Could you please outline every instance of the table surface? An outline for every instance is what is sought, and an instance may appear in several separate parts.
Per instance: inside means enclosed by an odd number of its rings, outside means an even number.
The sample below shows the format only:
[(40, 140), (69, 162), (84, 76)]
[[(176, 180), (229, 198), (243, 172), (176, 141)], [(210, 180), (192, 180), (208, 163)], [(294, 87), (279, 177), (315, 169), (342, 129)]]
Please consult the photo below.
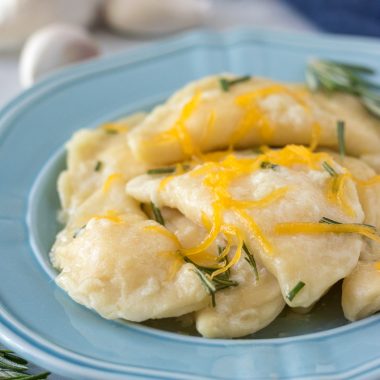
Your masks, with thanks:
[[(315, 32), (316, 30), (310, 23), (294, 11), (278, 0), (213, 0), (212, 4), (213, 8), (209, 18), (205, 24), (205, 27), (215, 30), (224, 30), (232, 27), (241, 26), (245, 26), (305, 32)], [(18, 78), (18, 61), (19, 53), (0, 53), (0, 108), (22, 91)], [(99, 30), (93, 33), (101, 49), (103, 55), (109, 55), (120, 51), (137, 47), (152, 41), (152, 39), (133, 38), (114, 34), (105, 30)], [(68, 380), (58, 374), (52, 374), (48, 380)], [(31, 365), (31, 373), (37, 373), (45, 371), (37, 366)]]

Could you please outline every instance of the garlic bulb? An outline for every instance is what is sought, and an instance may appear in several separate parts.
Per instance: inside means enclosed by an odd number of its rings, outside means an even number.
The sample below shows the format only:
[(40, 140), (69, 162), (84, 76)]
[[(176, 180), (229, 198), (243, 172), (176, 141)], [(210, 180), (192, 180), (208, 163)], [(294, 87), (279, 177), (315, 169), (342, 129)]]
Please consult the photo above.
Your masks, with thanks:
[(95, 42), (83, 28), (70, 25), (58, 24), (53, 24), (42, 29), (31, 36), (27, 41), (22, 51), (20, 62), (20, 81), (23, 87), (27, 87), (33, 84), (38, 78), (59, 68), (80, 61), (93, 57), (99, 54), (99, 50)]
[(85, 27), (93, 23), (98, 13), (100, 4), (102, 0), (0, 0), (0, 50), (12, 50), (20, 48), (27, 37), (40, 28), (52, 23), (59, 22), (72, 24)]
[(209, 12), (210, 8), (210, 0), (111, 0), (106, 0), (104, 11), (105, 19), (109, 26), (120, 32), (129, 32), (143, 34), (154, 34), (169, 33), (178, 30), (191, 27), (202, 23)]

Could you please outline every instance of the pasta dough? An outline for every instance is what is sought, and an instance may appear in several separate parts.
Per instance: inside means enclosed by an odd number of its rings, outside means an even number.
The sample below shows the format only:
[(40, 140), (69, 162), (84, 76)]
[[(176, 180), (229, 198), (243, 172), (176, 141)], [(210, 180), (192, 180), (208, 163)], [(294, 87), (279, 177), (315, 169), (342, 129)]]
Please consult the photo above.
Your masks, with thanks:
[[(262, 169), (242, 174), (228, 186), (234, 200), (241, 201), (259, 201), (277, 190), (286, 188), (287, 192), (275, 202), (262, 206), (244, 209), (248, 216), (248, 222), (231, 209), (227, 209), (222, 216), (223, 222), (234, 225), (241, 229), (260, 262), (272, 272), (279, 282), (283, 294), (288, 304), (292, 306), (307, 307), (317, 300), (336, 282), (350, 273), (357, 263), (362, 246), (361, 237), (353, 235), (336, 235), (332, 234), (283, 236), (276, 235), (274, 228), (276, 224), (295, 221), (306, 222), (318, 222), (322, 217), (326, 217), (348, 223), (362, 223), (364, 216), (353, 181), (347, 183), (348, 201), (356, 217), (349, 217), (335, 205), (326, 199), (324, 190), (329, 179), (329, 173), (315, 170), (308, 170), (303, 167), (297, 168), (278, 167), (274, 170)], [(176, 208), (192, 221), (201, 225), (204, 214), (211, 221), (214, 217), (213, 204), (216, 200), (215, 189), (205, 185), (207, 174), (207, 164), (216, 181), (223, 181), (222, 174), (228, 165), (216, 164), (212, 166), (206, 163), (202, 166), (196, 167), (192, 171), (174, 177), (165, 186), (160, 188), (162, 178), (153, 176), (143, 175), (130, 181), (127, 186), (128, 194), (143, 202), (153, 201), (160, 205)], [(269, 252), (260, 243), (260, 239), (250, 227), (249, 221), (252, 217), (265, 236), (270, 236), (269, 244), (273, 246), (273, 252)], [(292, 302), (287, 295), (299, 280), (308, 284)], [(196, 175), (197, 170), (205, 175)], [(230, 162), (235, 159), (231, 155)]]
[(354, 321), (368, 316), (380, 310), (380, 262), (368, 262), (360, 261), (355, 269), (343, 282), (342, 301), (342, 305), (345, 317), (350, 321)]
[(378, 152), (380, 144), (380, 122), (370, 117), (354, 97), (342, 93), (328, 96), (308, 93), (302, 86), (284, 85), (265, 79), (255, 77), (232, 88), (227, 92), (222, 91), (219, 82), (221, 76), (212, 76), (189, 84), (175, 94), (164, 104), (154, 109), (138, 127), (128, 135), (128, 139), (134, 155), (143, 161), (159, 165), (181, 161), (197, 153), (226, 148), (232, 145), (238, 148), (243, 148), (263, 144), (278, 146), (289, 144), (310, 144), (317, 140), (321, 146), (337, 148), (336, 123), (339, 119), (346, 120), (347, 146), (348, 154), (358, 155)]

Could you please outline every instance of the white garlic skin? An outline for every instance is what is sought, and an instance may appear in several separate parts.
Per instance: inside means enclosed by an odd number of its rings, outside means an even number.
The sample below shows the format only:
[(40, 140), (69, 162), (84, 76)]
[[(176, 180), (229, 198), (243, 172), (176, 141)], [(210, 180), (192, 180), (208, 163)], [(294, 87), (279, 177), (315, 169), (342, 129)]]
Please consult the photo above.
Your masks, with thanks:
[(20, 60), (19, 71), (21, 85), (25, 88), (30, 86), (41, 77), (58, 69), (65, 66), (94, 57), (99, 55), (99, 49), (95, 41), (89, 35), (85, 29), (76, 26), (60, 24), (53, 24), (42, 29), (31, 36), (27, 41), (22, 51)]
[(69, 23), (75, 25), (86, 27), (92, 24), (97, 17), (102, 0), (0, 0), (0, 50), (14, 50), (19, 49), (28, 37), (37, 30), (47, 25), (54, 23)]
[(198, 25), (204, 22), (210, 11), (211, 5), (210, 0), (105, 0), (104, 11), (105, 22), (112, 28), (123, 33), (132, 33), (146, 35), (164, 34), (173, 32)]

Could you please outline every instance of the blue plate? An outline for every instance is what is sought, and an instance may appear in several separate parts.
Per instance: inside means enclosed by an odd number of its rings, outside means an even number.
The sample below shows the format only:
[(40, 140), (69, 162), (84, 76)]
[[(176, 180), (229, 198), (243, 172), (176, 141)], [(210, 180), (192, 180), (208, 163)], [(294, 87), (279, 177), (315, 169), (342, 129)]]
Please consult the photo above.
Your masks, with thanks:
[[(55, 221), (58, 201), (55, 189), (57, 174), (64, 166), (63, 144), (76, 129), (92, 126), (137, 110), (150, 108), (187, 82), (209, 74), (226, 71), (272, 77), (279, 80), (302, 81), (306, 61), (310, 56), (327, 57), (344, 61), (361, 63), (380, 69), (380, 45), (376, 40), (336, 37), (295, 35), (254, 30), (241, 30), (224, 34), (198, 32), (152, 45), (140, 50), (96, 61), (63, 71), (26, 91), (0, 112), (0, 339), (2, 343), (43, 367), (75, 379), (139, 379), (143, 378), (182, 379), (260, 379), (273, 378), (296, 379), (378, 379), (380, 375), (380, 315), (349, 325), (332, 309), (332, 319), (317, 318), (309, 325), (305, 325), (302, 318), (295, 319), (285, 316), (277, 322), (277, 333), (281, 333), (281, 325), (292, 336), (272, 338), (269, 330), (255, 339), (213, 340), (183, 335), (125, 322), (105, 320), (69, 299), (53, 282), (55, 274), (48, 261), (47, 254), (58, 227)], [(285, 328), (290, 320), (295, 326)]]

